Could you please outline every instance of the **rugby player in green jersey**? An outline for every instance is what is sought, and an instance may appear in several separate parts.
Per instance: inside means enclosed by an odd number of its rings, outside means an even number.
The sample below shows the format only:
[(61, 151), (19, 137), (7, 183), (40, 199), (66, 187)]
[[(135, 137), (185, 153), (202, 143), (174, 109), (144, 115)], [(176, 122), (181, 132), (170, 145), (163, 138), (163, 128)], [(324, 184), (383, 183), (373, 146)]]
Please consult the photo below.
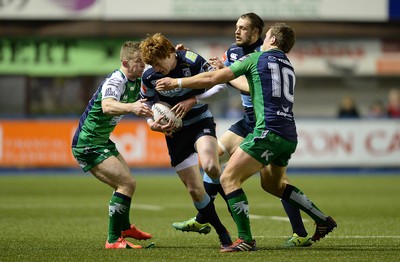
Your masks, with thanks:
[(129, 166), (110, 139), (110, 135), (115, 127), (125, 114), (133, 114), (143, 117), (153, 116), (150, 108), (144, 104), (145, 99), (139, 99), (141, 76), (145, 67), (140, 54), (138, 42), (127, 41), (121, 47), (120, 56), (121, 66), (107, 77), (99, 87), (91, 99), (85, 111), (80, 118), (79, 125), (72, 140), (72, 152), (84, 172), (89, 171), (100, 181), (112, 187), (114, 191), (109, 203), (109, 215), (108, 238), (105, 245), (106, 249), (135, 248), (142, 248), (142, 245), (135, 245), (123, 239), (129, 237), (140, 240), (151, 239), (151, 235), (138, 229), (130, 223), (129, 213), (131, 204), (131, 199), (136, 187), (136, 182), (130, 172)]
[[(240, 16), (236, 23), (235, 38), (235, 43), (230, 46), (223, 56), (223, 62), (217, 57), (211, 58), (211, 64), (218, 69), (229, 66), (245, 55), (255, 52), (259, 52), (263, 42), (262, 38), (264, 26), (263, 20), (256, 13), (247, 13)], [(244, 113), (243, 118), (235, 123), (218, 138), (218, 154), (221, 167), (227, 162), (236, 149), (248, 134), (253, 132), (255, 121), (253, 106), (250, 93), (241, 91), (240, 95)], [(281, 247), (285, 248), (308, 247), (313, 244), (303, 223), (299, 208), (296, 207), (281, 198), (282, 204), (291, 224), (293, 232), (291, 237), (286, 240)], [(233, 94), (234, 89), (227, 84), (224, 89), (218, 88), (212, 88), (203, 93), (183, 101), (176, 105), (171, 109), (179, 116), (186, 113), (195, 103), (206, 104), (214, 103), (221, 99), (225, 99)], [(207, 226), (200, 212), (196, 216), (188, 220), (180, 222), (175, 222), (172, 224), (177, 230), (199, 232), (206, 232)], [(218, 193), (227, 201), (225, 194), (220, 184), (219, 179), (213, 179), (204, 172), (203, 177), (203, 181), (206, 192), (210, 195), (213, 201)], [(262, 177), (262, 188), (269, 193), (270, 187), (269, 179), (274, 179), (268, 165), (259, 172)], [(231, 81), (229, 84), (235, 86), (235, 83), (240, 85), (247, 84), (246, 78), (242, 76)], [(290, 183), (287, 176), (283, 174), (282, 178), (283, 182)]]
[[(156, 86), (157, 90), (168, 90), (176, 88), (198, 88), (211, 87), (219, 83), (225, 83), (242, 75), (246, 76), (248, 85), (239, 85), (235, 88), (250, 92), (255, 114), (256, 122), (254, 131), (248, 135), (232, 155), (220, 178), (222, 186), (227, 197), (229, 206), (238, 229), (238, 240), (228, 247), (220, 250), (224, 252), (256, 251), (256, 244), (251, 232), (249, 216), (249, 205), (246, 195), (241, 186), (243, 182), (266, 166), (269, 166), (273, 178), (267, 181), (270, 185), (270, 193), (298, 207), (310, 216), (316, 223), (316, 230), (311, 239), (316, 241), (325, 236), (337, 226), (336, 222), (330, 217), (325, 215), (302, 191), (290, 184), (283, 182), (282, 178), (286, 173), (288, 163), (297, 146), (297, 134), (293, 111), (294, 91), (296, 80), (294, 70), (286, 54), (290, 52), (295, 42), (295, 34), (292, 28), (283, 23), (277, 23), (268, 30), (262, 48), (263, 52), (252, 53), (239, 59), (230, 66), (219, 70), (200, 74), (192, 77), (175, 79), (165, 78), (158, 80)], [(266, 183), (261, 176), (261, 184)]]

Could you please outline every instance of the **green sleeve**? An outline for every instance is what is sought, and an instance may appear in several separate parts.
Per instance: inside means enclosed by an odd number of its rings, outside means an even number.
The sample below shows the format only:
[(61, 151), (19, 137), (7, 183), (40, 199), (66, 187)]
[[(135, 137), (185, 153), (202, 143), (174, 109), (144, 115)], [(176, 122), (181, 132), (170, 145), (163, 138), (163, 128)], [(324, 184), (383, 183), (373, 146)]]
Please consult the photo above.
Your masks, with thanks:
[(251, 71), (252, 66), (256, 65), (257, 62), (256, 62), (261, 52), (256, 52), (258, 53), (254, 53), (244, 56), (238, 60), (236, 61), (231, 65), (229, 67), (236, 77), (238, 77), (247, 73)]

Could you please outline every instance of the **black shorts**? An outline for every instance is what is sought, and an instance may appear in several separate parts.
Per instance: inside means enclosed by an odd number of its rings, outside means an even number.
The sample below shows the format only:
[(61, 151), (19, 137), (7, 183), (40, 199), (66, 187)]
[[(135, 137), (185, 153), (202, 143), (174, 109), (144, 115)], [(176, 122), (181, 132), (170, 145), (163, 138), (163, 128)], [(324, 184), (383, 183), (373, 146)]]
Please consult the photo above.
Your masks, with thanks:
[(249, 134), (253, 132), (254, 128), (254, 123), (250, 123), (244, 118), (233, 124), (229, 129), (229, 130), (237, 135), (242, 137), (244, 138)]
[(201, 136), (208, 135), (216, 137), (216, 125), (213, 117), (203, 119), (193, 124), (187, 126), (183, 126), (178, 132), (173, 133), (173, 137), (166, 137), (166, 139), (168, 150), (170, 156), (171, 166), (174, 167), (179, 164), (192, 154), (196, 152), (195, 147), (195, 143)]

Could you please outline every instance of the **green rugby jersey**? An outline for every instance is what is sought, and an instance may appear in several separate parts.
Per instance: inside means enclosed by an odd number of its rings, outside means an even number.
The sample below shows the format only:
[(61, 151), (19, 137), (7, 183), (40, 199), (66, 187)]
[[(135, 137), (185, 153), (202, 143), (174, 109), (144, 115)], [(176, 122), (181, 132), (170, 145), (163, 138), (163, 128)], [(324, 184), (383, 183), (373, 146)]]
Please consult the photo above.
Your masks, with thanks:
[(111, 133), (124, 115), (114, 116), (104, 114), (102, 110), (101, 101), (106, 98), (113, 98), (122, 103), (132, 103), (138, 100), (141, 82), (140, 77), (134, 81), (129, 80), (120, 70), (116, 70), (108, 76), (99, 87), (89, 102), (83, 114), (81, 115), (78, 127), (73, 138), (72, 147), (89, 147), (93, 145), (104, 144), (108, 142)]
[(249, 86), (256, 119), (256, 128), (263, 130), (270, 130), (276, 133), (282, 137), (290, 141), (297, 141), (297, 134), (293, 111), (294, 93), (296, 78), (294, 70), (287, 56), (280, 50), (273, 49), (268, 51), (253, 53), (243, 57), (236, 61), (229, 67), (236, 77), (242, 75), (246, 76)]

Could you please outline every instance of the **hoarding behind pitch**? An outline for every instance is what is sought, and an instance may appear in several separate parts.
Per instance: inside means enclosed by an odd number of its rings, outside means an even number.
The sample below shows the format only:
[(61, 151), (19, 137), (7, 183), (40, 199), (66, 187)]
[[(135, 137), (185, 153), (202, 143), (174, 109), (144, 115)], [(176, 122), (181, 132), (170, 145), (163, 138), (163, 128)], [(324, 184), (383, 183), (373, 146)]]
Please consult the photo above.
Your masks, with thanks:
[[(338, 167), (400, 168), (400, 120), (305, 120), (299, 119), (297, 123), (299, 138), (297, 150), (290, 161), (290, 167), (305, 167), (309, 168)], [(0, 120), (0, 168), (52, 168), (57, 167), (80, 168), (71, 153), (71, 141), (78, 121), (70, 120)], [(144, 120), (122, 120), (110, 138), (116, 143), (119, 150), (131, 167), (158, 168), (170, 168), (169, 159), (164, 136), (160, 133), (151, 131)], [(234, 120), (217, 119), (217, 130), (219, 136), (230, 127)]]

